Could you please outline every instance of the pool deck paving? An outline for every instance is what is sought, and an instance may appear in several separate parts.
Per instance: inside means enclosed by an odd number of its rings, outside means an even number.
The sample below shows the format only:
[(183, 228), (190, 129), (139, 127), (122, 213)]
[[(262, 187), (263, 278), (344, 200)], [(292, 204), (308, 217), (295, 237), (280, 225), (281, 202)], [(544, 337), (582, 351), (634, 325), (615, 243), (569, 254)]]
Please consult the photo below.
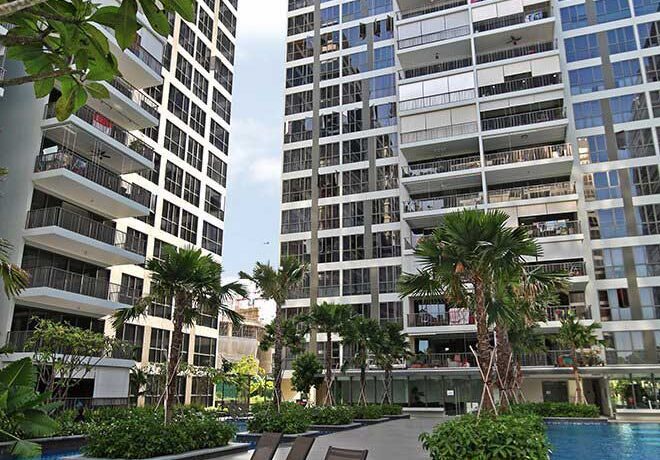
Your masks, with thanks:
[[(418, 439), (419, 433), (431, 431), (435, 425), (448, 419), (443, 417), (413, 417), (407, 420), (394, 420), (351, 430), (329, 434), (317, 437), (307, 460), (323, 460), (329, 446), (352, 449), (369, 449), (368, 460), (429, 460), (428, 453), (422, 450), (421, 444)], [(223, 457), (222, 460), (250, 460), (253, 450), (244, 453)], [(291, 445), (279, 448), (273, 460), (285, 460)]]

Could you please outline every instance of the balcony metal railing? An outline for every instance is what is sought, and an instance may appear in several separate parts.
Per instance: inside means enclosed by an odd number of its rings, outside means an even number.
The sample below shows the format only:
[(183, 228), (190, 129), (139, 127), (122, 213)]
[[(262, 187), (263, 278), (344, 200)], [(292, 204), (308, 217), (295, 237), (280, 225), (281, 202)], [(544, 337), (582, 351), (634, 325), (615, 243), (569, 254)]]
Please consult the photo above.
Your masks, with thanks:
[[(74, 115), (115, 140), (126, 146), (150, 161), (154, 160), (154, 151), (142, 141), (128, 131), (114, 123), (102, 114), (87, 106), (82, 106)], [(55, 118), (55, 103), (50, 103), (46, 105), (44, 119)]]
[(547, 42), (544, 42), (504, 49), (477, 55), (477, 64), (481, 64), (535, 54), (554, 50), (556, 46), (554, 41)]
[(482, 130), (487, 131), (489, 130), (502, 129), (552, 121), (565, 118), (565, 111), (563, 107), (558, 107), (547, 109), (490, 118), (482, 118)]
[(479, 87), (479, 97), (485, 97), (530, 89), (537, 88), (559, 84), (561, 83), (561, 74), (557, 73), (555, 74), (549, 74), (507, 81), (497, 84)]
[(93, 182), (147, 207), (151, 207), (152, 196), (150, 192), (137, 185), (124, 181), (121, 177), (90, 161), (64, 148), (60, 147), (59, 151), (55, 153), (39, 155), (36, 159), (35, 166), (35, 172), (40, 172), (58, 169), (66, 169), (75, 173)]
[(413, 313), (407, 315), (407, 327), (425, 327), (448, 326), (462, 326), (474, 324), (474, 317), (470, 314), (456, 315), (452, 315), (449, 313), (438, 314), (424, 313)]
[(436, 32), (424, 34), (414, 37), (398, 40), (398, 49), (404, 49), (425, 44), (437, 42), (470, 35), (470, 27), (466, 25), (450, 29), (447, 29)]
[(527, 266), (529, 270), (538, 270), (544, 273), (566, 273), (569, 277), (582, 276), (586, 276), (586, 264), (582, 261), (571, 261), (567, 262), (559, 262), (537, 263), (528, 263)]
[(476, 360), (474, 356), (471, 352), (457, 352), (455, 353), (425, 353), (416, 355), (411, 361), (409, 367), (412, 368), (461, 368), (476, 367)]
[(571, 314), (574, 314), (579, 320), (592, 319), (590, 307), (585, 307), (571, 306), (565, 305), (563, 306), (550, 306), (546, 307), (546, 321), (560, 321), (566, 318)]
[(439, 11), (441, 11), (466, 5), (467, 5), (467, 0), (449, 0), (451, 1), (440, 2), (429, 5), (424, 6), (407, 10), (401, 11), (397, 14), (398, 19), (406, 19), (410, 18), (424, 15)]
[(581, 232), (579, 221), (556, 220), (554, 221), (536, 222), (525, 227), (530, 231), (530, 233), (533, 237), (538, 238), (560, 236), (580, 234)]
[[(633, 320), (632, 313), (632, 308), (628, 307), (624, 308), (618, 308), (600, 307), (600, 321), (622, 321)], [(641, 305), (642, 319), (648, 320), (655, 319), (660, 319), (660, 305)]]
[(26, 270), (29, 276), (29, 288), (45, 287), (110, 301), (123, 303), (131, 305), (141, 298), (141, 293), (134, 289), (129, 289), (124, 286), (108, 282), (107, 280), (71, 272), (53, 267), (39, 267)]
[(402, 167), (402, 177), (413, 177), (452, 172), (476, 168), (480, 167), (481, 163), (479, 155), (470, 155), (472, 156), (443, 160), (437, 160), (410, 165)]
[(338, 286), (319, 286), (318, 289), (318, 296), (321, 297), (336, 297), (340, 295), (340, 286), (336, 285)]
[(142, 91), (134, 87), (126, 81), (117, 77), (110, 82), (111, 85), (146, 111), (155, 118), (159, 118), (159, 103)]
[(468, 89), (464, 90), (412, 99), (408, 100), (400, 101), (399, 105), (400, 111), (406, 111), (442, 105), (469, 100), (475, 98), (475, 89)]
[(405, 144), (438, 139), (447, 138), (476, 133), (478, 130), (477, 122), (468, 122), (460, 124), (439, 127), (427, 129), (401, 134), (401, 143)]
[(570, 195), (575, 193), (574, 185), (570, 182), (558, 182), (556, 183), (544, 184), (495, 190), (489, 190), (488, 195), (488, 199), (489, 203), (496, 203), (549, 197)]
[(571, 144), (549, 145), (551, 146), (534, 147), (514, 150), (503, 152), (485, 153), (485, 162), (486, 166), (495, 166), (530, 161), (535, 161), (553, 158), (572, 157), (572, 149)]
[(417, 199), (410, 200), (404, 203), (404, 212), (408, 213), (412, 212), (429, 211), (453, 208), (475, 206), (479, 204), (483, 204), (483, 197), (481, 192), (474, 192), (465, 194), (449, 195), (435, 198)]
[(474, 32), (482, 32), (520, 24), (533, 22), (550, 17), (550, 11), (543, 9), (533, 11), (520, 13), (503, 17), (490, 19), (474, 23)]
[[(13, 352), (37, 352), (40, 348), (40, 344), (33, 340), (34, 331), (28, 330), (26, 331), (9, 331), (7, 337), (7, 343), (11, 348)], [(110, 356), (117, 359), (134, 359), (136, 346), (128, 341), (121, 341), (113, 345), (111, 350), (104, 349), (94, 350), (90, 350), (90, 357), (106, 357)], [(71, 354), (72, 350), (58, 349), (61, 354)]]
[(134, 43), (127, 49), (136, 56), (158, 75), (161, 76), (162, 65), (161, 61), (150, 53), (138, 43)]
[(130, 237), (125, 233), (106, 223), (97, 221), (65, 209), (58, 207), (47, 208), (32, 210), (28, 212), (26, 224), (26, 229), (52, 226), (56, 226), (110, 245), (118, 247), (134, 253), (144, 255), (143, 249), (145, 242), (144, 237)]
[(399, 76), (400, 80), (408, 79), (444, 72), (471, 66), (473, 60), (469, 57), (442, 62), (433, 62), (410, 69), (404, 69), (399, 71)]
[[(568, 358), (570, 355), (570, 350), (550, 350), (546, 352), (523, 354), (520, 358), (522, 366), (530, 366), (534, 367), (549, 366), (560, 366), (563, 358)], [(578, 353), (578, 357), (583, 354)]]

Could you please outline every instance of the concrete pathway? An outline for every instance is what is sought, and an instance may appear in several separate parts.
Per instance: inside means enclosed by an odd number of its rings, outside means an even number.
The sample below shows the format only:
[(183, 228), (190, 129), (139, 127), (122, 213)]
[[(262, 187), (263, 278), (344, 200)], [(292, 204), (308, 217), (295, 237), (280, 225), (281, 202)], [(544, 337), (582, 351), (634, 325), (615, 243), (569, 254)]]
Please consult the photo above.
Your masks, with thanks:
[[(436, 424), (443, 422), (446, 418), (427, 417), (413, 418), (406, 420), (396, 420), (342, 432), (317, 437), (307, 460), (323, 460), (329, 446), (333, 446), (352, 449), (369, 449), (368, 460), (428, 460), (429, 456), (422, 448), (418, 439), (419, 433), (431, 431)], [(253, 451), (244, 453), (221, 458), (224, 460), (249, 460)], [(285, 460), (290, 447), (281, 447), (275, 456), (275, 460)]]

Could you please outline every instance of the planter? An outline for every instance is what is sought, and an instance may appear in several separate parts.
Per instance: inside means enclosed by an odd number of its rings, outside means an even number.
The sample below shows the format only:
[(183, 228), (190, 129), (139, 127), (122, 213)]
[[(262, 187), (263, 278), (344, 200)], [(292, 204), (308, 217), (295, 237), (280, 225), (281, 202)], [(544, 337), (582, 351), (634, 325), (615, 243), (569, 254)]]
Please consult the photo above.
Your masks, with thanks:
[(604, 417), (595, 418), (573, 417), (544, 417), (543, 419), (545, 423), (551, 424), (555, 423), (564, 424), (608, 424), (608, 419)]
[[(250, 448), (249, 444), (243, 443), (233, 443), (231, 442), (227, 445), (222, 447), (203, 449), (176, 454), (154, 457), (141, 460), (203, 460), (216, 458), (243, 452), (245, 452)], [(63, 457), (60, 460), (107, 460), (90, 457), (86, 457), (83, 455), (75, 455), (77, 456)], [(112, 459), (116, 460), (120, 459)]]
[(391, 420), (410, 419), (410, 414), (400, 414), (396, 415), (385, 415), (383, 416)]
[[(236, 434), (236, 441), (244, 443), (256, 444), (259, 440), (263, 433), (240, 432)], [(281, 440), (281, 443), (289, 443), (294, 442), (296, 438), (301, 437), (316, 437), (322, 434), (320, 431), (310, 431), (312, 430), (303, 433), (289, 434), (284, 434)]]
[(354, 419), (353, 422), (358, 423), (365, 425), (371, 425), (389, 421), (390, 419), (386, 417), (382, 417), (384, 418), (372, 419)]
[[(76, 435), (72, 436), (66, 436), (34, 439), (29, 440), (38, 444), (42, 447), (42, 453), (45, 454), (61, 452), (67, 452), (76, 451), (86, 444), (86, 437), (82, 435)], [(14, 459), (16, 458), (9, 455), (9, 449), (13, 444), (13, 442), (0, 442), (0, 460)]]
[(311, 430), (318, 431), (324, 433), (333, 433), (358, 428), (362, 426), (362, 423), (353, 423), (342, 425), (311, 425), (310, 428)]

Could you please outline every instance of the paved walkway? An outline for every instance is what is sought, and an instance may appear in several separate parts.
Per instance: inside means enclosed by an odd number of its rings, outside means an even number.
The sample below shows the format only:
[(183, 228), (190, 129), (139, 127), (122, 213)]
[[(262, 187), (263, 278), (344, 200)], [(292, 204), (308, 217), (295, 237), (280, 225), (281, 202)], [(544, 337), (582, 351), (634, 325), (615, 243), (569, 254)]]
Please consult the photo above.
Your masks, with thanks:
[[(347, 431), (317, 437), (309, 456), (307, 460), (323, 460), (329, 446), (333, 446), (352, 449), (369, 449), (368, 460), (429, 460), (428, 454), (422, 450), (421, 444), (418, 440), (419, 433), (431, 431), (433, 426), (447, 419), (439, 418), (425, 417), (391, 421)], [(249, 460), (253, 451), (244, 453), (221, 458), (224, 460)], [(285, 460), (290, 447), (281, 447), (277, 453), (274, 460)]]

